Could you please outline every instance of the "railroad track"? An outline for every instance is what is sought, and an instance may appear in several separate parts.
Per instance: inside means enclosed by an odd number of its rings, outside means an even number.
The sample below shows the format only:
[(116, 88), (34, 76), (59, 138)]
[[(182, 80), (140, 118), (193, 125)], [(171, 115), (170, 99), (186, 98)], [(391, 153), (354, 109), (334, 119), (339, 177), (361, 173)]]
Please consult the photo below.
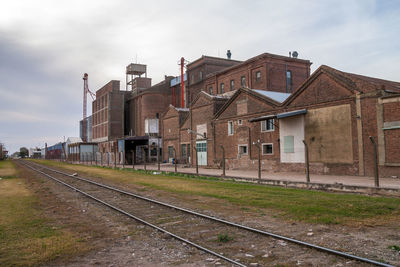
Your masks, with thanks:
[[(73, 190), (78, 192), (95, 201), (137, 221), (153, 228), (196, 248), (237, 266), (247, 266), (258, 262), (262, 265), (268, 263), (268, 259), (252, 256), (252, 247), (248, 247), (249, 243), (271, 242), (271, 239), (278, 239), (291, 243), (304, 253), (308, 250), (310, 254), (327, 253), (332, 255), (378, 266), (393, 266), (388, 264), (357, 256), (276, 234), (262, 230), (253, 228), (193, 211), (145, 197), (81, 177), (76, 174), (70, 174), (32, 162), (19, 161), (25, 166)], [(227, 241), (233, 236), (235, 241), (223, 243), (223, 247), (217, 240)]]

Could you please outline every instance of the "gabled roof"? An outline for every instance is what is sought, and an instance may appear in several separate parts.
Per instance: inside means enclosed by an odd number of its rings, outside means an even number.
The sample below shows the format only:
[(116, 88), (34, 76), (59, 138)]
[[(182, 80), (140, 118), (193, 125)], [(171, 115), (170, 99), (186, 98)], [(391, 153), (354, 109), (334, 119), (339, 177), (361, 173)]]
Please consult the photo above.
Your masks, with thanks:
[(194, 100), (192, 101), (191, 106), (193, 106), (198, 99), (203, 96), (212, 101), (212, 100), (217, 101), (224, 101), (230, 98), (230, 96), (222, 94), (218, 95), (211, 95), (204, 91), (201, 91), (201, 92), (197, 94)]
[(257, 90), (244, 87), (242, 87), (237, 90), (236, 91), (234, 95), (222, 106), (220, 110), (215, 114), (214, 119), (217, 119), (223, 112), (240, 94), (245, 92), (261, 100), (266, 102), (271, 105), (277, 107), (281, 105), (281, 102), (277, 100), (281, 100), (284, 98), (286, 99), (290, 94), (281, 93), (268, 91)]
[(379, 90), (389, 90), (395, 92), (400, 93), (400, 83), (371, 77), (364, 76), (356, 74), (343, 72), (333, 68), (325, 65), (321, 65), (287, 100), (282, 105), (286, 105), (291, 102), (299, 95), (321, 74), (325, 74), (348, 90), (352, 93), (358, 92), (365, 93), (374, 91)]

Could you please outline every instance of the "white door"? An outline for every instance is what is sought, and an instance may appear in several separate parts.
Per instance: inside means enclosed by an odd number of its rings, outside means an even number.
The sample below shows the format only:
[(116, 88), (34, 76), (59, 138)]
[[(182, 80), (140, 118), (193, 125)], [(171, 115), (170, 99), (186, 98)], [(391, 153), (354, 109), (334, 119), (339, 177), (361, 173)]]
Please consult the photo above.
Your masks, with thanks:
[(196, 144), (197, 153), (197, 157), (198, 165), (202, 166), (206, 166), (207, 164), (207, 141), (197, 141)]

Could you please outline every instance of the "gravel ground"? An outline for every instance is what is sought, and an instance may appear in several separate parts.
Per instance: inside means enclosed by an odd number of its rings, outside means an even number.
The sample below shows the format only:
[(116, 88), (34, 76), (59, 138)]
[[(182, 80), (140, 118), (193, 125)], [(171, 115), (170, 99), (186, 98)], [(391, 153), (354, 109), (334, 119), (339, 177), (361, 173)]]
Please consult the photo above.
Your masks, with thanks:
[[(61, 258), (49, 264), (51, 266), (85, 266), (89, 265), (108, 266), (227, 266), (230, 265), (198, 250), (115, 213), (56, 183), (29, 171), (30, 175), (24, 175), (29, 180), (31, 188), (40, 195), (42, 205), (47, 215), (55, 220), (54, 224), (69, 228), (75, 229), (92, 248), (91, 252), (72, 259)], [(156, 198), (160, 200), (240, 223), (274, 232), (283, 235), (376, 260), (383, 259), (395, 265), (400, 261), (400, 253), (394, 250), (388, 249), (389, 245), (400, 244), (399, 226), (398, 222), (388, 222), (384, 225), (359, 226), (317, 225), (287, 221), (283, 221), (266, 210), (244, 210), (223, 201), (208, 198), (174, 195), (160, 191), (147, 191), (140, 194)], [(308, 249), (299, 249), (292, 245), (280, 240), (269, 241), (264, 244), (258, 240), (247, 244), (252, 254), (243, 251), (245, 258), (254, 256), (256, 264), (258, 258), (268, 259), (269, 265), (302, 266), (365, 266), (365, 264), (318, 253)], [(114, 184), (120, 187), (137, 192), (142, 188), (132, 185)]]

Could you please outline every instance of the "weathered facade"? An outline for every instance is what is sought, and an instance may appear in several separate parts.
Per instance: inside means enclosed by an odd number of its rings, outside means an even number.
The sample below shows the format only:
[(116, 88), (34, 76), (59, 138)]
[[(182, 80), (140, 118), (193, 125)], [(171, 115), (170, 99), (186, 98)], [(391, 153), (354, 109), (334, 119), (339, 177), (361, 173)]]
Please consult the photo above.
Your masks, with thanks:
[[(280, 158), (279, 139), (279, 128), (276, 123), (276, 110), (280, 108), (281, 103), (288, 98), (290, 94), (258, 90), (254, 90), (246, 88), (240, 88), (231, 98), (219, 111), (214, 118), (216, 137), (216, 142), (219, 146), (223, 146), (225, 151), (226, 167), (234, 169), (248, 169), (257, 168), (258, 162), (258, 155), (260, 152), (262, 169), (272, 171), (276, 170)], [(222, 160), (222, 149), (218, 149), (215, 157)]]
[(185, 119), (189, 113), (189, 109), (185, 108), (177, 108), (171, 105), (170, 105), (168, 109), (162, 118), (162, 127), (163, 147), (163, 159), (171, 164), (174, 158), (179, 163), (187, 163), (187, 157), (185, 153), (182, 154), (181, 147), (181, 140), (180, 129)]
[(241, 61), (216, 57), (206, 56), (203, 55), (202, 57), (192, 62), (187, 65), (187, 84), (186, 103), (190, 104), (202, 90), (204, 91), (206, 76), (213, 73), (220, 71), (227, 68), (241, 63)]
[(208, 75), (203, 84), (204, 84), (202, 89), (210, 94), (214, 95), (232, 91), (241, 87), (246, 87), (254, 89), (287, 93), (291, 93), (301, 85), (310, 75), (310, 71), (311, 61), (290, 57), (282, 56), (266, 53), (257, 56), (235, 65), (221, 70), (215, 73)]

